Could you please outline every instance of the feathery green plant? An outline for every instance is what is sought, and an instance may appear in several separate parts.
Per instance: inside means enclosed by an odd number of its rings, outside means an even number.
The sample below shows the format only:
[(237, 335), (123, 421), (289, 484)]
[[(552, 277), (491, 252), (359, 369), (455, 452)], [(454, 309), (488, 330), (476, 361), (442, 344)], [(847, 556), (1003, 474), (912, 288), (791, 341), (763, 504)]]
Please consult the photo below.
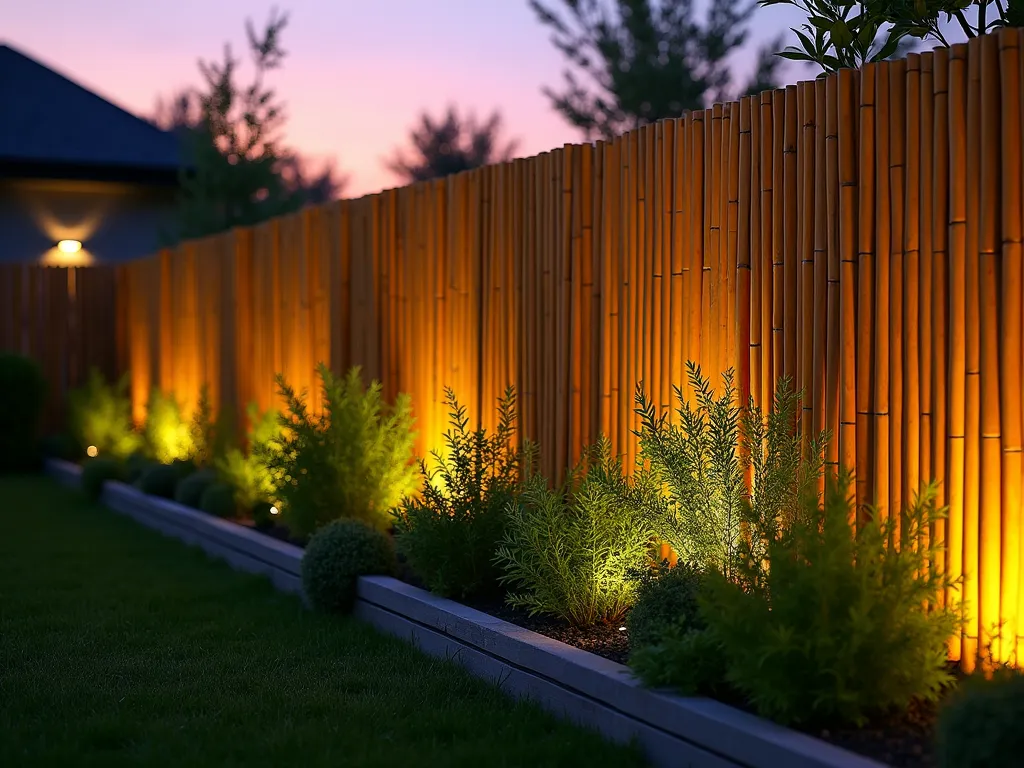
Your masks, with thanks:
[(601, 622), (619, 622), (634, 601), (637, 585), (632, 576), (640, 568), (649, 563), (654, 536), (648, 524), (648, 516), (644, 508), (656, 489), (643, 474), (633, 483), (623, 476), (621, 461), (613, 457), (610, 441), (602, 437), (572, 472), (562, 487), (552, 490), (543, 476), (530, 477), (520, 498), (509, 505), (506, 533), (495, 559), (506, 570), (502, 580), (516, 589), (508, 596), (508, 604), (526, 609), (531, 614), (548, 614), (582, 627)]
[(147, 405), (147, 415), (143, 431), (145, 446), (150, 456), (161, 464), (169, 464), (176, 460), (185, 460), (191, 458), (194, 448), (190, 423), (182, 416), (180, 405), (173, 395), (166, 395), (155, 387), (151, 392)]
[(283, 433), (275, 448), (263, 452), (263, 459), (273, 475), (279, 478), (277, 493), (282, 503), (282, 515), (294, 534), (307, 535), (329, 522), (344, 517), (359, 519), (379, 528), (386, 528), (391, 519), (389, 512), (417, 487), (417, 474), (413, 459), (415, 437), (411, 402), (408, 395), (400, 394), (391, 408), (384, 402), (381, 383), (376, 380), (364, 389), (358, 366), (352, 368), (344, 378), (337, 377), (322, 363), (317, 367), (323, 390), (324, 413), (318, 416), (309, 413), (304, 393), (299, 393), (279, 374), (276, 379), (280, 394), (286, 405), (286, 413), (282, 418)]
[(499, 593), (501, 572), (493, 558), (504, 533), (507, 506), (520, 492), (523, 479), (533, 467), (535, 448), (527, 442), (518, 448), (515, 443), (518, 417), (515, 388), (509, 386), (498, 400), (498, 422), (496, 430), (489, 435), (484, 429), (470, 430), (467, 411), (450, 388), (445, 388), (445, 402), (449, 410), (449, 431), (445, 434), (446, 454), (436, 451), (432, 453), (434, 468), (429, 470), (425, 461), (419, 462), (423, 485), (420, 497), (408, 497), (394, 513), (396, 541), (399, 552), (406, 557), (413, 570), (432, 591), (451, 597), (461, 598)]
[(277, 449), (282, 430), (280, 413), (272, 410), (261, 413), (256, 403), (250, 403), (247, 409), (249, 427), (247, 435), (248, 453), (237, 447), (230, 448), (220, 457), (215, 459), (215, 468), (220, 479), (235, 489), (235, 497), (239, 506), (249, 513), (258, 503), (275, 501), (276, 479), (266, 462), (267, 454)]
[(126, 376), (115, 384), (108, 384), (99, 370), (92, 368), (83, 386), (69, 392), (69, 409), (70, 431), (82, 450), (94, 445), (98, 456), (109, 456), (122, 461), (142, 447), (142, 438), (135, 430), (132, 418), (131, 403), (127, 393), (128, 381)]

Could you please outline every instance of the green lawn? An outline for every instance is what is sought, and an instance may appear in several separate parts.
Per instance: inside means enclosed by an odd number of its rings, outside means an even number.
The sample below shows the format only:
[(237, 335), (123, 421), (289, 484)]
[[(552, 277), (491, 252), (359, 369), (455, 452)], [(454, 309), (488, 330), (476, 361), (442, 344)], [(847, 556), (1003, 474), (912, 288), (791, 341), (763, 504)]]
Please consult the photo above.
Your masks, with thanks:
[(279, 595), (262, 579), (238, 574), (198, 552), (143, 528), (42, 478), (0, 478), (0, 766), (377, 766), (630, 766), (643, 764), (636, 752), (608, 745), (593, 734), (560, 722), (532, 706), (516, 703), (450, 664), (432, 659), (357, 622), (307, 613), (296, 598)]

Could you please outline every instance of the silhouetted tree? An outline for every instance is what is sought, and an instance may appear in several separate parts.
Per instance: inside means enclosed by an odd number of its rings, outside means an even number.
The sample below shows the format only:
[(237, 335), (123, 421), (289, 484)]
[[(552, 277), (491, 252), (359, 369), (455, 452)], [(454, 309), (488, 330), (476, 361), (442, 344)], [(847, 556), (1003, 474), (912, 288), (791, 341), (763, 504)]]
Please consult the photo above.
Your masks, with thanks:
[(704, 21), (698, 20), (694, 0), (561, 0), (562, 13), (540, 0), (528, 0), (542, 24), (552, 29), (552, 42), (567, 60), (564, 90), (543, 89), (555, 109), (589, 138), (611, 138), (627, 130), (662, 119), (678, 117), (686, 112), (777, 85), (778, 59), (770, 55), (782, 45), (782, 40), (773, 41), (757, 58), (757, 70), (746, 85), (736, 88), (728, 59), (745, 44), (752, 14), (756, 8), (756, 0), (710, 0)]
[(238, 61), (226, 44), (223, 63), (200, 61), (199, 66), (204, 82), (202, 89), (184, 89), (167, 101), (159, 100), (153, 122), (180, 136), (185, 164), (181, 178), (177, 225), (168, 238), (173, 241), (217, 233), (239, 225), (251, 225), (272, 217), (297, 210), (307, 203), (319, 203), (337, 196), (344, 183), (330, 164), (318, 173), (310, 173), (302, 158), (281, 144), (280, 134), (286, 117), (274, 91), (265, 85), (266, 74), (280, 67), (286, 53), (280, 48), (280, 36), (288, 17), (272, 11), (264, 33), (258, 36), (251, 22), (246, 23), (248, 44), (256, 72), (252, 83), (244, 87), (237, 82)]
[(439, 122), (426, 113), (422, 114), (418, 125), (410, 131), (411, 157), (399, 149), (391, 160), (386, 161), (387, 168), (407, 183), (443, 177), (481, 166), (507, 161), (511, 159), (516, 148), (515, 140), (501, 145), (500, 137), (502, 122), (499, 112), (494, 113), (481, 125), (472, 114), (465, 118), (459, 116), (454, 107), (449, 107), (444, 117)]

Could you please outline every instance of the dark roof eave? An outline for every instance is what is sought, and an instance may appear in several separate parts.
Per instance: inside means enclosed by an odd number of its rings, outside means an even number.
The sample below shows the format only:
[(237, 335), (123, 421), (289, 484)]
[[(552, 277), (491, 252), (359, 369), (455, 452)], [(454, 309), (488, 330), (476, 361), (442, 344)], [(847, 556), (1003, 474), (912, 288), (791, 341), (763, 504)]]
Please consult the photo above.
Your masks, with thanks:
[(4, 158), (0, 157), (0, 179), (38, 180), (93, 181), (125, 183), (173, 187), (179, 185), (179, 170), (175, 168), (110, 165), (97, 165), (51, 161), (44, 161)]

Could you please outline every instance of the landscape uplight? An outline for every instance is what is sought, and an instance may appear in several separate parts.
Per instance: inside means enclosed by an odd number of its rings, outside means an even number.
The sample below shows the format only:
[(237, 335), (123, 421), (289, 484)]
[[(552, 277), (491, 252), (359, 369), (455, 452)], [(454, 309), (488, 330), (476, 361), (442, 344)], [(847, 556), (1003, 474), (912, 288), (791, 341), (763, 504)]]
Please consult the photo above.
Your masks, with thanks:
[(91, 458), (98, 456), (98, 448), (94, 445), (89, 445), (86, 451), (87, 455)]
[(57, 245), (58, 250), (65, 254), (73, 254), (78, 252), (82, 249), (82, 244), (80, 241), (76, 240), (65, 239), (58, 242)]

